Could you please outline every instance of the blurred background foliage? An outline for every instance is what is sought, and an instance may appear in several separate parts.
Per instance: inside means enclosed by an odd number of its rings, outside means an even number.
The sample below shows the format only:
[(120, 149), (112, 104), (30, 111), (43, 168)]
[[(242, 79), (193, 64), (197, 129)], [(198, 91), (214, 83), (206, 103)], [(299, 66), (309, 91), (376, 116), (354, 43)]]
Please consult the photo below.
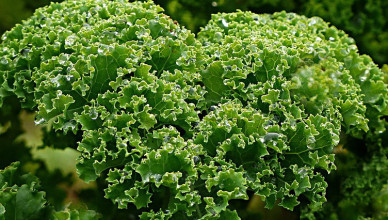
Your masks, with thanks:
[[(79, 134), (62, 134), (54, 133), (49, 126), (43, 127), (35, 126), (33, 113), (22, 110), (16, 97), (8, 97), (0, 111), (0, 169), (4, 168), (14, 161), (20, 161), (25, 172), (30, 172), (40, 178), (48, 200), (58, 211), (69, 205), (79, 208), (86, 207), (97, 210), (107, 219), (136, 219), (135, 207), (129, 207), (130, 212), (126, 210), (120, 210), (108, 200), (104, 198), (103, 188), (106, 183), (101, 180), (87, 184), (77, 177), (75, 165), (78, 154), (76, 147)], [(355, 39), (361, 53), (370, 55), (376, 63), (380, 65), (387, 74), (386, 83), (388, 83), (388, 66), (383, 64), (388, 64), (388, 0), (209, 0), (154, 0), (161, 5), (172, 18), (196, 33), (203, 27), (214, 13), (236, 11), (237, 9), (248, 10), (258, 13), (270, 13), (283, 10), (309, 16), (318, 16), (343, 30)], [(367, 216), (373, 219), (387, 219), (388, 213), (388, 188), (387, 184), (388, 172), (380, 169), (387, 167), (386, 150), (388, 143), (388, 137), (384, 137), (379, 146), (374, 147), (382, 150), (358, 151), (365, 148), (357, 146), (366, 145), (358, 140), (346, 140), (346, 146), (339, 145), (336, 150), (336, 164), (338, 168), (336, 172), (328, 177), (329, 187), (327, 193), (327, 197), (330, 202), (324, 206), (323, 210), (303, 210), (307, 213), (314, 213), (320, 219), (356, 219), (360, 216)], [(33, 14), (35, 9), (49, 4), (52, 0), (0, 0), (0, 35)], [(295, 215), (278, 207), (266, 211), (260, 198), (253, 198), (245, 204), (246, 208), (245, 219), (259, 219), (287, 219), (295, 219)], [(57, 3), (62, 0), (53, 0)]]

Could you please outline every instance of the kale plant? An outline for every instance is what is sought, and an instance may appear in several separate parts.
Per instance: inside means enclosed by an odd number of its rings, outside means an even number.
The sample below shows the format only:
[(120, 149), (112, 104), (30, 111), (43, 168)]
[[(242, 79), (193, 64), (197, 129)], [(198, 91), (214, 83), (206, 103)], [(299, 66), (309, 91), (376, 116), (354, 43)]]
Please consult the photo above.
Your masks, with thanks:
[[(258, 14), (247, 12), (239, 12), (214, 15), (207, 25), (198, 33), (198, 37), (162, 13), (163, 9), (150, 1), (129, 3), (123, 0), (78, 0), (52, 4), (36, 11), (32, 17), (3, 35), (0, 51), (0, 101), (17, 96), (23, 108), (36, 112), (36, 123), (51, 128), (51, 132), (45, 132), (44, 144), (56, 147), (75, 147), (80, 153), (77, 165), (78, 176), (85, 181), (99, 181), (106, 198), (128, 212), (128, 216), (135, 215), (142, 219), (236, 219), (254, 217), (259, 218), (260, 214), (248, 212), (246, 206), (257, 198), (262, 199), (268, 209), (279, 206), (292, 211), (304, 218), (325, 218), (333, 206), (354, 200), (364, 190), (368, 199), (380, 192), (387, 181), (387, 135), (388, 99), (386, 74), (374, 64), (369, 56), (359, 54), (353, 39), (317, 17), (309, 18), (292, 13)], [(357, 172), (344, 166), (345, 174), (338, 179), (345, 188), (340, 199), (327, 196), (327, 189), (336, 175), (335, 153), (342, 150), (349, 152), (344, 156), (359, 162), (364, 172)], [(1, 200), (0, 216), (7, 219), (11, 208), (21, 209), (14, 203)], [(73, 210), (75, 216), (85, 212), (85, 218), (96, 218), (95, 211)], [(69, 215), (66, 211), (47, 211), (47, 218)], [(31, 199), (31, 203), (40, 208), (44, 207), (43, 194), (39, 192), (39, 201)], [(14, 190), (28, 188), (36, 192), (31, 181), (26, 185), (15, 185)], [(360, 205), (365, 208), (373, 202), (371, 198)], [(357, 215), (369, 217), (374, 214), (360, 211)], [(19, 164), (13, 164), (3, 172), (13, 169)], [(8, 189), (3, 187), (1, 192), (6, 193)], [(362, 153), (371, 157), (363, 159)], [(353, 164), (350, 159), (343, 164)], [(332, 215), (342, 216), (341, 211)], [(6, 101), (2, 108), (9, 106)]]
[(367, 53), (380, 65), (388, 63), (388, 57), (386, 51), (388, 51), (388, 22), (385, 17), (388, 12), (388, 1), (384, 0), (292, 0), (285, 1), (279, 0), (204, 0), (200, 1), (184, 0), (156, 0), (155, 2), (162, 5), (166, 9), (166, 13), (190, 29), (197, 32), (202, 26), (206, 25), (212, 14), (220, 12), (234, 12), (236, 9), (247, 10), (257, 13), (271, 13), (284, 10), (307, 16), (318, 16), (345, 31), (356, 40), (358, 46), (362, 53)]
[(41, 188), (38, 178), (30, 174), (24, 174), (21, 169), (19, 162), (15, 162), (8, 167), (0, 171), (0, 219), (4, 220), (11, 219), (29, 219), (33, 220), (44, 219), (60, 220), (75, 219), (98, 219), (100, 216), (95, 211), (87, 210), (68, 209), (61, 211), (54, 211), (54, 208), (48, 204), (45, 198), (45, 192), (38, 190)]

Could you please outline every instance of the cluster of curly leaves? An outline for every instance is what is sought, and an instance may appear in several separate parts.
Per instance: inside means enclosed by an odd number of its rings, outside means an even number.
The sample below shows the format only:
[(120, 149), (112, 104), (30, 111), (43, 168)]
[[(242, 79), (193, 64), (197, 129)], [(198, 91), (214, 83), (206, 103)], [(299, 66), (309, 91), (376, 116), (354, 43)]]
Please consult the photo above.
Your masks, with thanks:
[[(252, 11), (256, 13), (271, 13), (283, 10), (296, 13), (310, 17), (313, 16), (318, 16), (350, 34), (356, 41), (359, 48), (362, 53), (369, 54), (375, 62), (381, 65), (388, 63), (388, 58), (386, 51), (388, 51), (388, 23), (386, 17), (388, 10), (388, 1), (384, 0), (307, 0), (303, 1), (293, 0), (284, 1), (278, 0), (203, 0), (199, 1), (183, 0), (155, 0), (156, 3), (161, 5), (172, 18), (193, 31), (198, 32), (201, 26), (206, 25), (211, 15), (220, 12), (233, 12), (237, 9)], [(60, 2), (64, 0), (42, 0), (38, 1), (20, 0), (16, 2), (12, 0), (2, 0), (0, 3), (0, 18), (2, 21), (0, 25), (0, 34), (11, 28), (23, 19), (30, 17), (33, 11), (38, 8), (53, 2)]]
[(23, 108), (36, 110), (36, 124), (50, 124), (58, 133), (79, 135), (77, 150), (82, 153), (77, 166), (80, 177), (88, 182), (106, 175), (105, 196), (124, 210), (130, 203), (142, 211), (141, 218), (239, 219), (239, 211), (230, 207), (231, 200), (247, 200), (254, 194), (263, 197), (269, 209), (276, 204), (290, 210), (300, 204), (311, 210), (317, 210), (326, 202), (327, 174), (335, 169), (333, 148), (338, 145), (341, 136), (362, 139), (383, 150), (381, 139), (386, 132), (385, 118), (388, 114), (388, 95), (383, 73), (368, 56), (359, 55), (353, 40), (345, 34), (318, 18), (308, 18), (290, 13), (276, 13), (272, 15), (261, 15), (245, 12), (214, 15), (208, 25), (198, 34), (198, 38), (162, 13), (162, 9), (151, 2), (141, 3), (127, 3), (123, 1), (84, 0), (76, 2), (68, 1), (40, 9), (28, 20), (5, 34), (0, 49), (0, 98), (17, 95)]
[(307, 16), (318, 16), (350, 34), (356, 41), (361, 52), (368, 54), (372, 57), (374, 61), (381, 65), (388, 63), (388, 56), (385, 54), (388, 49), (388, 23), (386, 17), (388, 10), (388, 1), (382, 0), (307, 0), (303, 1), (293, 0), (284, 1), (280, 0), (204, 0), (200, 1), (182, 0), (171, 0), (167, 1), (161, 0), (154, 1), (166, 8), (166, 13), (193, 31), (199, 31), (200, 27), (206, 25), (211, 15), (220, 12), (234, 12), (236, 9), (247, 10), (257, 13), (271, 13), (284, 10)]

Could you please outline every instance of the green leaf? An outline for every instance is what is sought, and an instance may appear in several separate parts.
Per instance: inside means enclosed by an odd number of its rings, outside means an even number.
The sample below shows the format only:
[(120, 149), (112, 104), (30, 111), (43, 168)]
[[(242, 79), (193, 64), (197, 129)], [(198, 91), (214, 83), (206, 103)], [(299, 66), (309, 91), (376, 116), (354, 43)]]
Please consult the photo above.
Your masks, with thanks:
[(52, 219), (57, 220), (66, 220), (70, 219), (79, 220), (87, 220), (100, 219), (101, 217), (99, 214), (92, 210), (66, 210), (64, 211), (54, 212)]
[(228, 86), (224, 85), (222, 74), (223, 76), (224, 70), (221, 62), (213, 62), (207, 69), (201, 73), (202, 79), (207, 91), (207, 93), (205, 96), (207, 102), (212, 103), (216, 103), (220, 101), (223, 96), (224, 92), (228, 90)]
[[(141, 176), (144, 183), (150, 182), (154, 182), (158, 187), (162, 184), (166, 184), (167, 186), (171, 184), (176, 184), (181, 177), (183, 172), (187, 172), (189, 176), (190, 175), (194, 175), (194, 171), (191, 166), (191, 162), (187, 159), (188, 153), (187, 151), (176, 152), (172, 154), (165, 150), (157, 151), (152, 151), (148, 154), (147, 159), (142, 162), (136, 170)], [(167, 178), (169, 174), (173, 174), (172, 179)]]
[(104, 93), (105, 92), (111, 88), (108, 84), (112, 81), (115, 81), (117, 76), (117, 70), (118, 66), (117, 62), (114, 57), (113, 57), (109, 55), (108, 56), (102, 55), (97, 55), (96, 57), (92, 57), (91, 62), (91, 64), (95, 69), (94, 73), (91, 74), (92, 78), (91, 77), (90, 88), (88, 95), (86, 97), (88, 100), (96, 98), (98, 94)]

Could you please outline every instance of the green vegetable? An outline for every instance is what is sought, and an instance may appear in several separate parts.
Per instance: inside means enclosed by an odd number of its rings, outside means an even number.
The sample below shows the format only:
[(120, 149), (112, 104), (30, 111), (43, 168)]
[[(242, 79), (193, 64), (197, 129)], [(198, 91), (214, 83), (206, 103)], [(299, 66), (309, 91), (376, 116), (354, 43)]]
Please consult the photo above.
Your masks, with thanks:
[(39, 180), (34, 176), (30, 174), (24, 174), (21, 169), (19, 162), (15, 162), (8, 167), (0, 171), (0, 219), (4, 220), (9, 219), (21, 220), (28, 219), (50, 219), (54, 220), (77, 219), (98, 219), (99, 217), (94, 211), (88, 210), (66, 210), (58, 212), (54, 211), (53, 207), (47, 204), (45, 197), (45, 192), (39, 190), (40, 186)]
[(382, 0), (310, 0), (302, 1), (290, 0), (286, 1), (276, 0), (204, 0), (200, 1), (182, 0), (171, 0), (167, 1), (161, 0), (154, 1), (161, 5), (166, 9), (166, 13), (178, 21), (183, 25), (194, 31), (199, 31), (201, 27), (205, 26), (211, 15), (220, 12), (233, 12), (237, 9), (259, 13), (271, 13), (285, 10), (288, 12), (295, 12), (309, 17), (316, 16), (320, 17), (341, 29), (346, 31), (349, 35), (355, 39), (360, 48), (361, 53), (370, 55), (378, 64), (382, 65), (388, 62), (388, 57), (386, 51), (388, 51), (388, 23), (385, 17), (388, 12), (388, 1)]
[[(108, 1), (79, 0), (53, 4), (36, 12), (31, 18), (3, 35), (3, 42), (0, 46), (0, 101), (17, 96), (23, 108), (36, 111), (36, 123), (51, 128), (46, 132), (45, 145), (63, 139), (65, 143), (53, 143), (54, 147), (76, 146), (81, 155), (77, 164), (78, 175), (85, 181), (101, 181), (105, 196), (122, 209), (143, 219), (237, 219), (252, 216), (244, 207), (243, 200), (253, 200), (258, 196), (265, 201), (265, 207), (271, 209), (276, 205), (301, 214), (302, 218), (318, 218), (330, 209), (330, 205), (345, 204), (357, 195), (366, 188), (370, 197), (379, 192), (387, 181), (386, 145), (388, 106), (388, 96), (385, 75), (368, 56), (359, 54), (353, 40), (344, 33), (317, 17), (309, 18), (292, 13), (258, 14), (243, 12), (213, 15), (210, 21), (198, 34), (198, 38), (162, 13), (163, 9), (151, 2), (127, 3), (123, 0)], [(334, 152), (341, 145), (350, 152), (345, 156), (359, 162), (364, 172), (356, 172), (346, 167), (347, 162), (339, 163), (339, 172), (347, 171), (339, 180), (344, 185), (343, 202), (333, 199), (325, 207), (327, 189), (336, 168)], [(68, 213), (55, 213), (56, 217), (65, 219), (84, 212), (75, 210)], [(38, 201), (30, 199), (35, 206), (43, 207), (42, 195)], [(373, 159), (363, 157), (356, 151), (363, 151)], [(367, 206), (372, 200), (366, 200), (359, 206)], [(358, 140), (362, 140), (356, 150), (353, 144)], [(360, 212), (355, 214), (368, 217), (369, 213)], [(332, 215), (341, 216), (341, 209)], [(365, 179), (362, 183), (354, 185), (359, 179)], [(8, 201), (1, 205), (7, 210)]]
[[(333, 162), (333, 149), (338, 143), (340, 135), (343, 144), (350, 151), (345, 159), (360, 151), (366, 152), (366, 157), (356, 156), (356, 161), (365, 163), (349, 169), (340, 164), (341, 176), (336, 173), (330, 175), (337, 177), (337, 183), (332, 181), (333, 186), (339, 182), (344, 185), (343, 197), (361, 207), (369, 204), (370, 198), (381, 190), (383, 184), (387, 182), (387, 168), (386, 147), (381, 140), (386, 134), (387, 122), (383, 119), (387, 113), (387, 86), (384, 82), (384, 73), (365, 55), (359, 55), (352, 39), (337, 29), (329, 26), (320, 19), (315, 17), (308, 19), (294, 14), (278, 13), (271, 15), (258, 15), (251, 13), (238, 12), (238, 13), (212, 15), (212, 20), (199, 34), (199, 39), (204, 46), (209, 58), (209, 70), (217, 65), (219, 75), (208, 83), (204, 82), (209, 94), (220, 94), (217, 101), (238, 100), (245, 105), (259, 109), (270, 116), (271, 123), (280, 127), (280, 132), (286, 135), (284, 152), (276, 148), (278, 155), (273, 154), (280, 170), (271, 175), (288, 180), (288, 184), (298, 181), (310, 203), (308, 209), (313, 210), (319, 209), (321, 198), (313, 198), (321, 189), (325, 198), (326, 181), (321, 177), (318, 182), (322, 188), (315, 187), (311, 184), (301, 182), (297, 175), (292, 176), (289, 171), (294, 166), (303, 167), (311, 175), (326, 175), (323, 170), (331, 171), (330, 161)], [(296, 189), (278, 186), (271, 192), (282, 201), (288, 197), (281, 193), (289, 191), (298, 195)], [(356, 139), (363, 139), (365, 143), (358, 145), (359, 150), (353, 146)], [(213, 84), (222, 81), (226, 87), (217, 89)], [(303, 211), (305, 217), (314, 218), (310, 211)], [(329, 214), (324, 209), (322, 219)], [(267, 203), (274, 200), (267, 196)], [(363, 189), (365, 194), (368, 199), (363, 199)], [(339, 199), (333, 199), (333, 204), (337, 203)], [(350, 196), (349, 192), (360, 197)], [(359, 173), (361, 169), (369, 171)], [(267, 135), (273, 133), (268, 129)], [(349, 171), (342, 174), (343, 169)], [(370, 161), (367, 155), (374, 159)], [(231, 154), (238, 155), (237, 151)], [(295, 206), (296, 202), (289, 207)], [(355, 180), (359, 178), (364, 181)]]

